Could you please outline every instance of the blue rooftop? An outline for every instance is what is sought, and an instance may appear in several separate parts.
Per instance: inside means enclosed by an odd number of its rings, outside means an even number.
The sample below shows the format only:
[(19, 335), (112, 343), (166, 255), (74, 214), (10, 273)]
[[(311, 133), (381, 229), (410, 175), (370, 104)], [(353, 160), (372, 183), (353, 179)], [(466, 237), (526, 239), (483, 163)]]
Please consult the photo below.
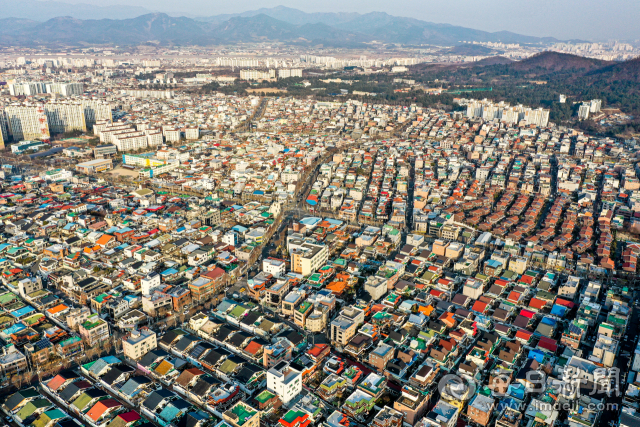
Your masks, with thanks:
[(18, 318), (30, 313), (36, 311), (33, 307), (29, 306), (27, 306), (20, 309), (16, 310), (10, 313), (15, 317)]

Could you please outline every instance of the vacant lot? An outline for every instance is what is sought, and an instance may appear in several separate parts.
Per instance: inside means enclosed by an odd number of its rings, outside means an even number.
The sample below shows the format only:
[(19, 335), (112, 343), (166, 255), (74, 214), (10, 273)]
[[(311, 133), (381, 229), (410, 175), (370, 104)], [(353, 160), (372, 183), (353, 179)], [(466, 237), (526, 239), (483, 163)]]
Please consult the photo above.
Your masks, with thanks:
[(117, 167), (108, 173), (121, 176), (126, 176), (138, 178), (138, 170), (134, 170), (126, 169), (121, 167)]

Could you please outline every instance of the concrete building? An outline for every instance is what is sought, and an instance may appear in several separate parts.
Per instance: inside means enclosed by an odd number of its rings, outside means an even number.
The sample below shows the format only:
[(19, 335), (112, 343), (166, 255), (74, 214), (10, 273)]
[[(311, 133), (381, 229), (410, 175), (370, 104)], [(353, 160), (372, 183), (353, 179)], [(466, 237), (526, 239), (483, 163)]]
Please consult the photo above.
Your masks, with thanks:
[(469, 420), (486, 427), (488, 425), (495, 406), (495, 399), (478, 393), (469, 404), (467, 410), (467, 416)]
[(118, 151), (133, 151), (146, 148), (148, 145), (148, 140), (147, 135), (143, 132), (135, 131), (119, 134), (114, 134), (111, 142), (117, 147)]
[(285, 404), (289, 403), (293, 399), (302, 391), (302, 372), (294, 368), (288, 363), (283, 361), (271, 368), (267, 372), (267, 389), (273, 393), (277, 394), (281, 401)]
[(279, 69), (278, 72), (278, 78), (280, 79), (285, 78), (298, 77), (302, 78), (302, 69)]
[(87, 344), (92, 347), (103, 341), (109, 340), (109, 326), (107, 322), (100, 318), (98, 314), (96, 313), (89, 316), (83, 323), (79, 325), (79, 334)]
[(395, 348), (385, 343), (380, 342), (376, 348), (369, 354), (369, 364), (374, 367), (380, 372), (384, 372), (385, 369), (388, 362), (394, 358), (395, 352)]
[(87, 132), (87, 127), (84, 115), (84, 109), (81, 103), (66, 100), (58, 101), (54, 100), (45, 104), (44, 106), (50, 133), (63, 133), (73, 131)]
[(368, 276), (364, 287), (366, 292), (371, 296), (372, 300), (378, 300), (386, 294), (388, 290), (388, 286), (387, 281), (380, 277), (374, 276)]
[(40, 139), (44, 140), (49, 139), (50, 135), (45, 109), (43, 104), (38, 104), (26, 103), (24, 104), (12, 104), (5, 107), (9, 132), (11, 134), (14, 141)]
[(46, 93), (57, 94), (64, 96), (82, 95), (84, 91), (84, 83), (67, 83), (54, 82), (46, 84)]
[(27, 357), (22, 353), (12, 344), (0, 349), (0, 372), (5, 379), (15, 373), (22, 373), (26, 371), (28, 367)]
[(429, 404), (430, 394), (423, 391), (419, 388), (410, 385), (406, 385), (402, 388), (402, 392), (400, 397), (394, 401), (394, 409), (404, 414), (404, 422), (412, 426), (417, 424), (425, 414)]
[(187, 126), (185, 129), (185, 138), (188, 140), (195, 140), (199, 139), (200, 135), (200, 131), (198, 126)]
[(310, 243), (303, 243), (300, 247), (296, 248), (291, 251), (291, 270), (304, 276), (309, 276), (326, 263), (329, 255), (329, 251), (327, 246)]
[(263, 71), (257, 70), (240, 70), (240, 80), (267, 80), (276, 78), (276, 71), (274, 70)]
[(97, 159), (86, 162), (80, 163), (76, 165), (76, 171), (84, 173), (94, 173), (109, 170), (113, 168), (113, 164), (112, 159)]
[(341, 312), (339, 316), (331, 322), (331, 341), (339, 345), (344, 346), (348, 344), (348, 343), (355, 334), (358, 328), (364, 321), (364, 312), (358, 308), (352, 307), (345, 307)]
[(275, 277), (283, 277), (286, 271), (286, 265), (285, 261), (279, 259), (271, 258), (265, 258), (262, 263), (262, 271), (269, 274), (273, 275)]
[(260, 427), (260, 412), (242, 401), (239, 401), (228, 410), (223, 413), (223, 420), (233, 427)]
[(113, 119), (112, 114), (112, 105), (108, 102), (104, 100), (83, 98), (80, 102), (83, 107), (87, 129), (92, 129), (95, 124), (101, 121), (105, 121), (112, 122)]
[(453, 427), (456, 425), (459, 415), (459, 408), (442, 400), (439, 400), (432, 410), (422, 419), (421, 427)]
[(93, 151), (94, 153), (94, 158), (99, 159), (111, 156), (116, 154), (117, 150), (116, 146), (109, 144), (107, 145), (100, 145), (95, 147)]
[(157, 344), (156, 333), (148, 329), (144, 329), (142, 330), (133, 330), (128, 338), (123, 341), (123, 351), (125, 356), (133, 360), (138, 360), (148, 352), (157, 348)]

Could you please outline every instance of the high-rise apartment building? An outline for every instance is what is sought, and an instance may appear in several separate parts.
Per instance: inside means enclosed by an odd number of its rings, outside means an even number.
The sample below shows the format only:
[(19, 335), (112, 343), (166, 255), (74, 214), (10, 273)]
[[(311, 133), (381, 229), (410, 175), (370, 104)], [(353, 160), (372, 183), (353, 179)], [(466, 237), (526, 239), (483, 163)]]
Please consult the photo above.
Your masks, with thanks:
[(107, 121), (111, 122), (113, 120), (112, 115), (112, 106), (107, 101), (96, 99), (82, 99), (81, 103), (84, 109), (85, 121), (88, 129), (92, 129), (95, 124), (100, 121)]
[(12, 104), (5, 107), (5, 111), (7, 119), (9, 132), (12, 136), (14, 141), (18, 141), (36, 139), (48, 139), (50, 135), (45, 109), (43, 104), (27, 103), (22, 104)]
[(85, 117), (82, 104), (78, 102), (62, 100), (64, 101), (53, 101), (44, 105), (47, 120), (49, 127), (49, 131), (52, 133), (62, 133), (76, 130), (86, 132), (87, 128), (85, 121)]
[(84, 83), (63, 83), (53, 82), (51, 83), (46, 83), (46, 93), (58, 94), (64, 96), (82, 95), (84, 91)]
[(278, 72), (278, 78), (302, 77), (302, 70), (300, 69), (279, 69)]

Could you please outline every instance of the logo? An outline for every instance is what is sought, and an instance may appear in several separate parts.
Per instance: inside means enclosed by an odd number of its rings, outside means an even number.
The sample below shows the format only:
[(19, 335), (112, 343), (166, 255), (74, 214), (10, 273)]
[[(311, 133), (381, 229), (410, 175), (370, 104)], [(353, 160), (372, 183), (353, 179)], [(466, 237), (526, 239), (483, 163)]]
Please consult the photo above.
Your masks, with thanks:
[(446, 374), (438, 383), (438, 390), (441, 396), (446, 400), (456, 400), (464, 403), (470, 400), (475, 394), (476, 390), (476, 386), (474, 382), (454, 374)]

